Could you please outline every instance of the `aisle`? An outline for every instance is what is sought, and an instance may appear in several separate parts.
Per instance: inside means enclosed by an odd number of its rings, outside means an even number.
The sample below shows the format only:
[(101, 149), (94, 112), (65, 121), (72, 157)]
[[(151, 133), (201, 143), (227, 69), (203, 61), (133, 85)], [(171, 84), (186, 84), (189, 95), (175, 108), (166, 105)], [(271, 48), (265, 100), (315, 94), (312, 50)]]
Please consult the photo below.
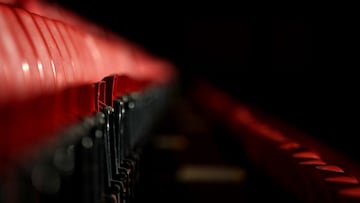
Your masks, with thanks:
[(181, 99), (173, 106), (154, 132), (153, 138), (144, 151), (144, 155), (141, 170), (141, 183), (137, 191), (136, 198), (136, 202), (170, 202), (174, 203), (195, 202), (219, 203), (226, 202), (257, 202), (274, 200), (278, 203), (287, 202), (296, 202), (295, 200), (260, 173), (255, 170), (247, 161), (241, 149), (241, 144), (231, 138), (226, 130), (220, 126), (216, 126), (198, 113), (191, 104)]

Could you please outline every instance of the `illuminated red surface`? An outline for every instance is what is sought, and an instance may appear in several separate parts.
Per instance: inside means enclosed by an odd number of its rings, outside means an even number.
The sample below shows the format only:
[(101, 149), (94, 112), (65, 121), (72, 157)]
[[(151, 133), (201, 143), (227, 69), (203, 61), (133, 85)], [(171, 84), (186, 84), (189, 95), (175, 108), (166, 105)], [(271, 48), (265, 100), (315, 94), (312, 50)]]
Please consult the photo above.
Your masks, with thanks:
[(354, 187), (352, 188), (348, 188), (344, 189), (339, 192), (340, 194), (345, 196), (357, 198), (360, 198), (360, 187)]
[(307, 161), (299, 162), (300, 165), (311, 165), (316, 166), (321, 165), (325, 165), (327, 164), (323, 161), (318, 159), (314, 160), (311, 160)]
[[(0, 79), (3, 83), (0, 87), (0, 105), (14, 101), (23, 100), (40, 94), (47, 93), (73, 86), (95, 83), (110, 75), (120, 75), (129, 77), (137, 81), (150, 81), (154, 83), (167, 83), (175, 78), (175, 71), (171, 64), (148, 54), (143, 50), (120, 38), (108, 37), (113, 35), (102, 30), (103, 35), (96, 34), (83, 26), (72, 26), (62, 21), (53, 20), (30, 13), (24, 10), (0, 4), (0, 24), (2, 31), (0, 35), (0, 43), (4, 45), (0, 47), (1, 66), (0, 71)], [(68, 22), (77, 21), (76, 17), (68, 19)], [(49, 12), (45, 8), (43, 11)]]
[(297, 142), (290, 142), (288, 143), (287, 143), (280, 145), (280, 149), (287, 150), (297, 149), (300, 148), (301, 145)]
[(331, 165), (325, 165), (323, 166), (317, 166), (316, 168), (320, 170), (326, 171), (333, 172), (343, 173), (344, 171), (344, 170), (337, 166)]
[(325, 181), (339, 183), (347, 183), (358, 184), (359, 182), (355, 177), (345, 176), (336, 176), (332, 177), (329, 177), (325, 179)]
[(305, 151), (307, 152), (300, 152), (293, 154), (294, 159), (295, 158), (310, 159), (320, 159), (320, 157), (317, 153), (309, 151)]

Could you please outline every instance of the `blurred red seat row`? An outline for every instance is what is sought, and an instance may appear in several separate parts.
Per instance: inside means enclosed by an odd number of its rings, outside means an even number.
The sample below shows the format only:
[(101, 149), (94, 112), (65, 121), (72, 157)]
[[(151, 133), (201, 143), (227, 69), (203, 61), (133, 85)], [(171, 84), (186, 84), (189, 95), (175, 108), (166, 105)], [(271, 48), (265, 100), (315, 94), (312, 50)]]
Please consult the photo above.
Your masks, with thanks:
[(312, 137), (304, 134), (284, 123), (260, 111), (235, 100), (229, 95), (206, 82), (200, 82), (198, 86), (194, 87), (194, 91), (192, 95), (198, 103), (200, 108), (217, 122), (222, 122), (228, 126), (243, 146), (247, 155), (254, 165), (268, 175), (276, 182), (280, 184), (287, 190), (297, 196), (301, 202), (360, 202), (360, 186), (359, 182), (360, 174), (360, 166), (357, 162), (346, 157), (335, 150), (328, 147)]

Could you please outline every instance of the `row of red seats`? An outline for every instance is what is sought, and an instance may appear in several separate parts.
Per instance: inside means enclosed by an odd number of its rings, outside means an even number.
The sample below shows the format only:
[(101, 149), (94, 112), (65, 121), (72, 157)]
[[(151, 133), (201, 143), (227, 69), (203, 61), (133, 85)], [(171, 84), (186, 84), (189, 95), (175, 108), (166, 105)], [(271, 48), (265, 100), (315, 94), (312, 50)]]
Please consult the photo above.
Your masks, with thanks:
[(322, 144), (318, 141), (291, 128), (287, 125), (255, 109), (234, 100), (231, 96), (209, 84), (205, 82), (195, 87), (193, 96), (203, 110), (218, 122), (223, 122), (231, 129), (242, 144), (249, 158), (255, 166), (262, 170), (276, 182), (281, 184), (286, 189), (298, 197), (301, 202), (360, 202), (360, 187), (359, 180), (360, 176), (358, 163), (349, 159), (332, 149)]
[(8, 4), (0, 4), (0, 114), (0, 127), (1, 131), (0, 142), (0, 170), (3, 170), (8, 163), (23, 156), (38, 145), (52, 139), (48, 136), (81, 118), (94, 114), (105, 105), (112, 106), (112, 101), (122, 95), (130, 92), (143, 90), (148, 87), (156, 85), (166, 85), (173, 81), (176, 75), (173, 66), (165, 60), (150, 55), (139, 47), (99, 27), (94, 25), (59, 7), (52, 6), (40, 1), (13, 1)]

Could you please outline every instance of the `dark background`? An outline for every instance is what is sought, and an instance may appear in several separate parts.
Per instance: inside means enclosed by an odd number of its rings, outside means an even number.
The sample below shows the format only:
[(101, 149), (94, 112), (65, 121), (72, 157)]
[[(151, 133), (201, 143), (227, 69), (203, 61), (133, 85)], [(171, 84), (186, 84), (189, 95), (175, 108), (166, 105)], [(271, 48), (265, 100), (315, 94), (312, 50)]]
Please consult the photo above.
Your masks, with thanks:
[(212, 12), (202, 13), (198, 10), (189, 14), (175, 6), (162, 8), (119, 7), (115, 1), (89, 2), (60, 0), (56, 2), (64, 6), (146, 48), (149, 52), (169, 59), (179, 68), (184, 87), (191, 87), (191, 81), (198, 77), (205, 78), (209, 80), (238, 98), (260, 107), (319, 139), (357, 159), (358, 115), (357, 85), (358, 81), (356, 70), (356, 51), (355, 39), (356, 21), (349, 17), (343, 17), (338, 13), (325, 14), (320, 10), (295, 12), (279, 13), (268, 8), (272, 12), (246, 12), (242, 15), (231, 15), (225, 11), (222, 15), (218, 12)]

